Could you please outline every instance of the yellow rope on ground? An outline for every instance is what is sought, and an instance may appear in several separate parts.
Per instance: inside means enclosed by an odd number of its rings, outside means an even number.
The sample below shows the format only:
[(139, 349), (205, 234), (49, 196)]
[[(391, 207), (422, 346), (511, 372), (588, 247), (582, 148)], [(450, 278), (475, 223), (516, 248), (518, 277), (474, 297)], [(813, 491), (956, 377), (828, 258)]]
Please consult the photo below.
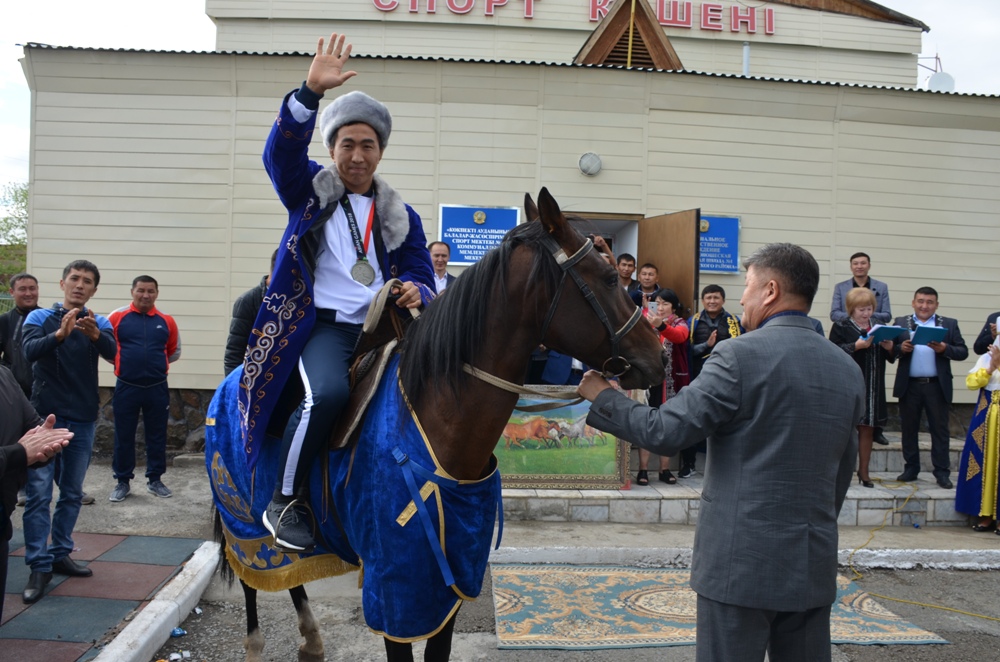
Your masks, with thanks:
[[(917, 487), (912, 484), (910, 493), (900, 506), (888, 510), (884, 513), (882, 524), (870, 530), (868, 541), (852, 550), (848, 560), (849, 567), (854, 576), (852, 580), (857, 581), (865, 577), (853, 566), (853, 560), (855, 553), (869, 545), (874, 539), (876, 532), (885, 527), (889, 516), (902, 511), (908, 502), (917, 492)], [(944, 606), (914, 601), (868, 592), (870, 596), (881, 599), (951, 612), (991, 621), (1000, 622), (1000, 618), (985, 615)], [(876, 478), (876, 482), (890, 490), (900, 487), (909, 485), (898, 481), (886, 481)]]

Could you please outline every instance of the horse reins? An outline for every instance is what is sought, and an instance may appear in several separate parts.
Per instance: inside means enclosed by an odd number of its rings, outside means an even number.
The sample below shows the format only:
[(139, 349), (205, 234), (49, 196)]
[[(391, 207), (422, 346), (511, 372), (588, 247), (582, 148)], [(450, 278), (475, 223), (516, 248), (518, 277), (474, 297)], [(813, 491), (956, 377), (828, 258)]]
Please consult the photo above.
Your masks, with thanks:
[[(602, 373), (605, 378), (619, 377), (630, 369), (631, 365), (619, 352), (620, 340), (633, 328), (641, 317), (641, 309), (637, 307), (622, 327), (616, 332), (612, 326), (609, 318), (589, 286), (574, 268), (594, 247), (592, 240), (587, 238), (584, 244), (572, 256), (567, 256), (566, 251), (553, 239), (547, 235), (542, 240), (562, 270), (562, 274), (552, 301), (544, 319), (541, 336), (543, 340), (553, 319), (560, 300), (567, 274), (571, 276), (609, 334), (611, 342), (612, 355), (602, 365)], [(576, 388), (554, 389), (544, 391), (513, 383), (485, 372), (466, 363), (462, 369), (467, 373), (500, 389), (520, 395), (532, 395), (563, 400), (574, 400), (569, 403), (545, 403), (536, 405), (514, 406), (517, 410), (530, 412), (543, 411), (576, 404), (583, 401), (582, 397), (576, 396)], [(621, 370), (614, 370), (620, 366)]]

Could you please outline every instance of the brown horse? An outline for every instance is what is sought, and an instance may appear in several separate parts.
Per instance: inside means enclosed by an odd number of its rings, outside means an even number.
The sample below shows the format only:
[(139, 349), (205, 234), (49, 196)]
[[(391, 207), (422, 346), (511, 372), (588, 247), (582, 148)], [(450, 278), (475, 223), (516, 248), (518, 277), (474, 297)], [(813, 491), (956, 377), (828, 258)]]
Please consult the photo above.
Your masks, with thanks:
[[(645, 388), (664, 379), (659, 339), (620, 286), (615, 269), (593, 249), (592, 242), (573, 229), (546, 188), (541, 189), (537, 208), (529, 196), (524, 197), (527, 221), (508, 233), (502, 243), (459, 277), (409, 328), (400, 353), (399, 383), (439, 465), (448, 476), (464, 484), (492, 476), (494, 452), (519, 396), (506, 388), (524, 382), (532, 350), (541, 344), (617, 375), (623, 388)], [(460, 600), (448, 618), (429, 635), (410, 639), (427, 638), (424, 661), (443, 662), (449, 660), (453, 628)], [(322, 659), (322, 644), (315, 632), (303, 588), (291, 588), (309, 653), (300, 659)], [(389, 662), (412, 662), (411, 643), (394, 640), (387, 630), (385, 644)], [(248, 641), (264, 644), (256, 623), (255, 592), (247, 588)], [(464, 553), (459, 545), (447, 545), (448, 562), (460, 563)], [(427, 567), (424, 574), (440, 584), (441, 576), (436, 567)], [(370, 582), (369, 561), (362, 557), (365, 583)], [(494, 377), (488, 381), (469, 373), (477, 370)], [(331, 491), (337, 491), (339, 485), (331, 475)], [(314, 504), (327, 495), (312, 495)], [(353, 528), (346, 521), (340, 530)]]
[[(541, 417), (536, 417), (519, 424), (506, 424), (503, 434), (506, 450), (514, 446), (524, 448), (522, 442), (531, 439), (538, 441), (540, 446), (548, 446), (553, 438), (553, 431), (559, 431), (558, 423)], [(554, 438), (558, 443), (558, 437)]]

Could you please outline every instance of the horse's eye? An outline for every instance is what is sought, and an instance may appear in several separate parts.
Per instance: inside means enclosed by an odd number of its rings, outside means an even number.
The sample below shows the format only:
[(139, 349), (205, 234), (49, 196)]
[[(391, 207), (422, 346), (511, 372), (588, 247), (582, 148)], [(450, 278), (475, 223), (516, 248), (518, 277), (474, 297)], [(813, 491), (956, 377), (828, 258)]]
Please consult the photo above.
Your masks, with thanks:
[(608, 287), (614, 287), (618, 285), (618, 276), (616, 272), (607, 278), (605, 282)]

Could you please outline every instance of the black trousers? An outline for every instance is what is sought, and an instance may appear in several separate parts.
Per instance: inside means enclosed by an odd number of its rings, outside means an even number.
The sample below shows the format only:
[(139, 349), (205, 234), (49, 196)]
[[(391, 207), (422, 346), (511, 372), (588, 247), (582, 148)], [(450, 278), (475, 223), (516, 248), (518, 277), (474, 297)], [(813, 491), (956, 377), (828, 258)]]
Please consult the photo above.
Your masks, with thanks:
[(949, 427), (948, 423), (950, 404), (945, 398), (939, 382), (935, 379), (911, 378), (904, 394), (899, 400), (899, 409), (901, 421), (901, 434), (902, 450), (905, 463), (905, 471), (920, 471), (920, 461), (918, 439), (921, 412), (926, 412), (932, 442), (931, 455), (934, 477), (939, 478), (946, 478), (950, 476), (949, 435)]

